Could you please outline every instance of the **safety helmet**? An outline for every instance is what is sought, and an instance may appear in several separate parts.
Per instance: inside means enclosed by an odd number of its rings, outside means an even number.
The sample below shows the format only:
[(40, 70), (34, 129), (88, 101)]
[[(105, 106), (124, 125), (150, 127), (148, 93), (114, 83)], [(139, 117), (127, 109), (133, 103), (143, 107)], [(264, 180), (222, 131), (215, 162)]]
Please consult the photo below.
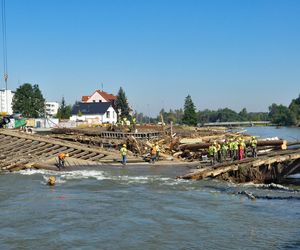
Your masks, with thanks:
[(123, 147), (126, 147), (126, 144), (123, 144)]
[(68, 153), (64, 156), (69, 157), (69, 154)]

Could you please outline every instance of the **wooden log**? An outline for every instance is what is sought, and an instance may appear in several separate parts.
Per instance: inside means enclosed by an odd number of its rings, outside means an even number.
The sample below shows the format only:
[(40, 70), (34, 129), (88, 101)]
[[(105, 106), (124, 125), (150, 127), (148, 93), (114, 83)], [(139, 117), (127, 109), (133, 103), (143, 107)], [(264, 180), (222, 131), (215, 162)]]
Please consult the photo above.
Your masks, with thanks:
[(220, 164), (215, 166), (207, 167), (197, 170), (193, 172), (180, 177), (184, 179), (195, 179), (199, 180), (208, 177), (215, 177), (227, 172), (232, 171), (237, 171), (241, 167), (249, 167), (256, 168), (262, 166), (270, 166), (275, 163), (280, 163), (288, 161), (292, 161), (300, 158), (300, 149), (296, 150), (284, 151), (284, 154), (266, 156), (262, 158), (248, 158), (241, 161), (237, 161), (228, 163)]

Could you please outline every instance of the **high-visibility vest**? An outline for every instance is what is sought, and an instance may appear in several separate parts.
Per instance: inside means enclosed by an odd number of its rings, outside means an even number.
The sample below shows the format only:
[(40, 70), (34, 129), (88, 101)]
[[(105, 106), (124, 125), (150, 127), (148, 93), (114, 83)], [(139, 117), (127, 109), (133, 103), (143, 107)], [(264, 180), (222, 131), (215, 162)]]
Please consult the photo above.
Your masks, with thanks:
[(250, 145), (251, 143), (251, 147), (256, 147), (257, 145), (257, 140), (253, 139), (255, 140), (251, 140)]
[(122, 147), (120, 150), (122, 156), (126, 156), (127, 155), (127, 151), (126, 147)]
[(60, 153), (58, 156), (58, 158), (62, 160), (65, 159), (66, 155), (65, 153)]
[(153, 155), (155, 155), (157, 151), (156, 146), (154, 146), (153, 148), (152, 146), (151, 153)]
[(238, 150), (238, 143), (239, 142), (235, 141), (233, 143), (233, 150)]
[(223, 145), (222, 143), (221, 150), (223, 151), (227, 151), (228, 149), (227, 145), (224, 143)]
[(217, 148), (213, 145), (211, 145), (210, 147), (209, 145), (209, 150), (208, 150), (210, 155), (212, 156), (213, 155), (217, 152)]

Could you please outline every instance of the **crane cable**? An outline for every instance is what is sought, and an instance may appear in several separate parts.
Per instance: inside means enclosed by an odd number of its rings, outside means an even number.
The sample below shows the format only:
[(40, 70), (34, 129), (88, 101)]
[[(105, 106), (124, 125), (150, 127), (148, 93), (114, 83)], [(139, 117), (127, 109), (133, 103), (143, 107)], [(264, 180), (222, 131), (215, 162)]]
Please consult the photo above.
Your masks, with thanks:
[(5, 4), (5, 0), (2, 0), (2, 29), (3, 47), (3, 56), (4, 74), (5, 88), (7, 91), (8, 70), (7, 69), (7, 45), (6, 28), (6, 15)]

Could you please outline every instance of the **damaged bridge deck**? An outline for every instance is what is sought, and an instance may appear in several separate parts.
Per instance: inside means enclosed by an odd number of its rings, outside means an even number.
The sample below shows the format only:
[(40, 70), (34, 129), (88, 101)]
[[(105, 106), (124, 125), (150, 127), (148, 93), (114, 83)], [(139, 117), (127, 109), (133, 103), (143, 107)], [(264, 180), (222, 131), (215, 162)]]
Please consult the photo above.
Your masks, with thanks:
[(56, 159), (58, 152), (64, 152), (69, 154), (70, 158), (77, 160), (82, 164), (97, 163), (104, 163), (115, 162), (120, 157), (117, 151), (111, 151), (100, 148), (91, 148), (78, 143), (72, 143), (50, 138), (26, 134), (15, 131), (7, 130), (0, 130), (0, 170), (7, 170), (12, 171), (21, 169), (45, 162)]

